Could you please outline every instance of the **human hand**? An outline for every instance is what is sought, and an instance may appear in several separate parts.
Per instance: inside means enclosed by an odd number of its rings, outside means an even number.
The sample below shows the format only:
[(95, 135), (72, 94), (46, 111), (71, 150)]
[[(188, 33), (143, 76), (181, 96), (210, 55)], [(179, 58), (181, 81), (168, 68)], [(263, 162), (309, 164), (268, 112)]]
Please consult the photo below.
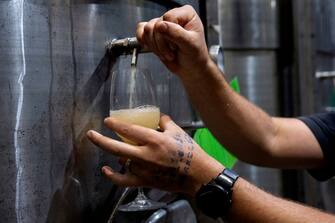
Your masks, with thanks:
[(173, 9), (165, 13), (162, 17), (153, 19), (148, 22), (142, 22), (137, 25), (137, 38), (144, 47), (154, 52), (161, 60), (165, 64), (169, 70), (178, 75), (185, 81), (196, 81), (203, 76), (204, 71), (209, 62), (211, 62), (205, 40), (203, 25), (195, 10), (190, 5), (186, 5), (182, 7)]
[(135, 125), (125, 123), (113, 118), (106, 118), (105, 123), (107, 127), (126, 138), (135, 142), (139, 145), (132, 145), (109, 138), (91, 130), (87, 134), (90, 140), (99, 147), (119, 157), (124, 160), (131, 159), (131, 163), (128, 172), (124, 174), (119, 173), (106, 166), (101, 169), (103, 173), (116, 184), (124, 186), (135, 186), (154, 187), (170, 191), (180, 192), (194, 196), (201, 186), (217, 176), (224, 168), (221, 164), (205, 153), (193, 140), (193, 139), (178, 126), (167, 116), (163, 115), (160, 120), (160, 126), (161, 132)]

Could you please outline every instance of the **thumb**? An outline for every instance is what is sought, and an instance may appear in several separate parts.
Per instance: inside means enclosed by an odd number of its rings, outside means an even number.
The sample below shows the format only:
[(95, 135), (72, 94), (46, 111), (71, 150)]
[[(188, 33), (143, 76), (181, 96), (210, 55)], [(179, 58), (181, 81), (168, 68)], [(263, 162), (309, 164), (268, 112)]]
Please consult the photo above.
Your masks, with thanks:
[(170, 22), (164, 21), (159, 21), (156, 25), (157, 30), (164, 35), (165, 38), (172, 42), (180, 48), (183, 47), (185, 47), (185, 44), (190, 44), (190, 37), (191, 31), (188, 31), (178, 24)]

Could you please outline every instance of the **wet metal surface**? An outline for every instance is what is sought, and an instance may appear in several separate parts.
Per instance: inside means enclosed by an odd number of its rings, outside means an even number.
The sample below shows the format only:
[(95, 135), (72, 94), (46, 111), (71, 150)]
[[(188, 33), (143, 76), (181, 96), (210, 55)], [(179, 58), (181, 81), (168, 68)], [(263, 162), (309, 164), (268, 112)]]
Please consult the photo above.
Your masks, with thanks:
[(252, 102), (259, 106), (270, 114), (273, 115), (278, 115), (279, 113), (277, 71), (276, 55), (274, 51), (225, 51), (225, 71), (228, 76), (238, 77), (242, 95)]
[[(94, 129), (108, 135), (112, 135), (103, 125), (103, 118), (108, 115), (109, 105), (109, 80), (112, 69), (121, 69), (129, 63), (105, 57), (104, 45), (106, 40), (134, 35), (137, 22), (159, 16), (165, 11), (166, 7), (152, 1), (116, 0), (111, 1), (65, 0), (6, 0), (0, 2), (0, 110), (2, 114), (0, 121), (0, 174), (2, 181), (0, 188), (0, 210), (1, 222), (37, 223), (42, 222), (91, 222), (99, 213), (111, 196), (112, 184), (101, 176), (100, 169), (102, 165), (108, 164), (119, 170), (116, 158), (99, 150), (86, 139), (85, 132), (89, 129)], [(139, 58), (139, 65), (153, 71), (162, 111), (178, 115), (178, 120), (184, 121), (190, 119), (191, 110), (185, 97), (174, 98), (179, 102), (171, 105), (168, 97), (170, 86), (168, 72), (155, 56), (149, 54)]]
[(278, 33), (279, 29), (278, 14), (278, 5), (277, 0), (219, 0), (219, 21), (222, 35), (221, 38), (222, 43), (225, 48), (234, 49), (262, 48), (267, 49), (277, 48), (279, 44), (279, 38)]
[[(253, 103), (259, 106), (271, 115), (279, 115), (278, 79), (276, 50), (279, 46), (279, 21), (278, 14), (279, 8), (277, 0), (251, 0), (247, 1), (241, 0), (219, 0), (219, 8), (220, 12), (219, 17), (221, 36), (220, 40), (224, 48), (224, 64), (225, 74), (230, 78), (238, 77), (240, 86), (241, 94)], [(268, 191), (277, 195), (281, 195), (281, 174), (279, 170), (266, 168), (262, 168), (247, 164), (239, 161), (234, 168), (242, 176), (259, 187), (264, 188)]]

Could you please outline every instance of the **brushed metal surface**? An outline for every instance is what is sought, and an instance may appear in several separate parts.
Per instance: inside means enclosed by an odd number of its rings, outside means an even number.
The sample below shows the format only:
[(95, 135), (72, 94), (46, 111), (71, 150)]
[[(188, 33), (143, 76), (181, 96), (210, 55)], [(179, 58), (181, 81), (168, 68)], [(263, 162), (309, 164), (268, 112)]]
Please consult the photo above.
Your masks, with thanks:
[(241, 94), (249, 100), (262, 108), (271, 115), (279, 115), (278, 106), (278, 98), (277, 75), (276, 71), (277, 69), (275, 51), (225, 51), (224, 57), (225, 65), (225, 73), (230, 77), (238, 77), (241, 90)]
[(277, 48), (279, 44), (278, 31), (279, 31), (278, 18), (278, 7), (277, 0), (219, 0), (219, 21), (221, 29), (221, 44), (223, 44), (224, 48), (234, 49), (249, 48)]
[(313, 9), (315, 15), (316, 21), (315, 27), (316, 45), (316, 50), (328, 53), (335, 55), (335, 1), (331, 0), (315, 0), (317, 1), (313, 1), (314, 8)]
[[(279, 115), (278, 101), (277, 74), (276, 55), (274, 51), (249, 50), (251, 51), (225, 51), (224, 57), (225, 67), (225, 74), (229, 77), (237, 77), (239, 82), (242, 95), (255, 104), (259, 106), (271, 115)], [(239, 174), (252, 183), (265, 190), (277, 195), (281, 195), (282, 191), (281, 172), (277, 169), (264, 168), (252, 165), (239, 161), (234, 168)]]
[[(1, 222), (37, 223), (42, 222), (91, 222), (105, 202), (113, 184), (101, 176), (100, 167), (106, 163), (119, 170), (116, 158), (101, 151), (89, 142), (84, 133), (89, 129), (94, 129), (108, 135), (112, 135), (103, 125), (103, 118), (108, 115), (109, 105), (109, 81), (111, 70), (120, 69), (129, 64), (105, 57), (104, 45), (106, 40), (134, 35), (137, 22), (159, 16), (166, 11), (165, 7), (153, 1), (135, 0), (92, 1), (84, 0), (8, 0), (0, 2), (0, 111), (2, 115), (0, 119), (0, 174), (2, 181), (0, 188), (0, 210)], [(175, 110), (184, 109), (179, 119), (189, 118), (189, 108), (181, 107), (187, 99), (183, 96), (173, 99), (179, 102), (171, 105), (166, 96), (169, 92), (167, 71), (157, 58), (149, 54), (139, 58), (139, 65), (150, 69), (154, 74), (162, 111), (168, 113)]]

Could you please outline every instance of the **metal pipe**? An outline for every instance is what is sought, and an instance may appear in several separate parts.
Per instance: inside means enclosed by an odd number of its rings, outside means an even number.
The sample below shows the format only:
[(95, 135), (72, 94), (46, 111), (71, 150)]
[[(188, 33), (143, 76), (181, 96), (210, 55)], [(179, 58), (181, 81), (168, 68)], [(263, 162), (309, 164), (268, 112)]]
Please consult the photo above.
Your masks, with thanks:
[(135, 67), (136, 69), (138, 57), (138, 50), (139, 49), (135, 48), (133, 50), (131, 62), (131, 67)]
[(202, 128), (206, 128), (203, 122), (201, 121), (193, 121), (190, 123), (183, 123), (179, 124), (182, 129), (186, 131), (192, 130), (196, 130)]
[(136, 37), (129, 37), (127, 38), (119, 39), (115, 39), (111, 41), (107, 41), (105, 47), (107, 52), (111, 53), (113, 53), (111, 52), (120, 54), (127, 55), (133, 54), (135, 48), (138, 51), (135, 53), (144, 53), (149, 52), (149, 51), (142, 48)]

